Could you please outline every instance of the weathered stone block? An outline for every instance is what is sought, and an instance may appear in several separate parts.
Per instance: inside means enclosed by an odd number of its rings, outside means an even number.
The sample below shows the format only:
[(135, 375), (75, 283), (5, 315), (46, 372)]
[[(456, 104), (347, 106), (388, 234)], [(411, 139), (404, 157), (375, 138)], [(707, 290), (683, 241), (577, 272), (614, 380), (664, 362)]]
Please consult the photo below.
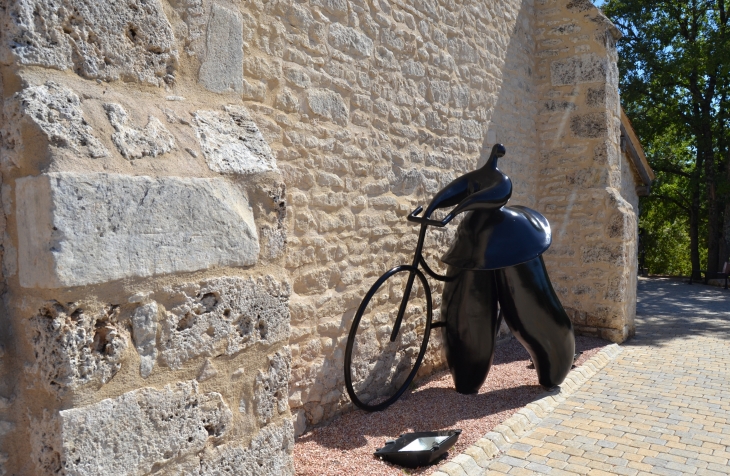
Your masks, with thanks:
[(281, 351), (269, 356), (269, 367), (267, 372), (259, 371), (255, 381), (254, 398), (258, 422), (262, 425), (270, 422), (274, 416), (285, 412), (289, 409), (288, 402), (289, 392), (288, 387), (288, 383), (291, 373), (291, 353), (288, 347)]
[(52, 392), (62, 394), (68, 390), (93, 382), (100, 384), (105, 383), (113, 377), (121, 367), (123, 356), (128, 344), (129, 336), (124, 327), (117, 322), (117, 306), (109, 306), (96, 312), (87, 312), (73, 304), (66, 306), (53, 302), (44, 307), (29, 322), (29, 331), (36, 360), (35, 365), (43, 386)]
[(584, 245), (580, 247), (583, 263), (587, 264), (596, 263), (608, 263), (615, 266), (623, 266), (625, 261), (625, 256), (623, 246), (622, 244), (604, 243), (597, 243), (593, 245)]
[(155, 116), (149, 116), (148, 124), (142, 129), (131, 126), (126, 110), (120, 104), (108, 103), (104, 107), (110, 122), (116, 131), (112, 136), (112, 140), (125, 159), (133, 160), (148, 156), (153, 157), (167, 153), (175, 147), (175, 138)]
[(198, 111), (194, 114), (193, 125), (207, 163), (210, 169), (218, 173), (246, 175), (278, 170), (270, 148), (257, 126), (251, 119), (245, 108), (233, 105), (225, 107), (224, 111)]
[(232, 355), (257, 343), (271, 344), (287, 340), (290, 332), (288, 302), (291, 291), (288, 285), (280, 283), (269, 277), (256, 280), (232, 277), (209, 280), (199, 284), (182, 285), (168, 290), (171, 300), (182, 303), (171, 308), (161, 321), (159, 346), (162, 359), (166, 365), (174, 369), (181, 367), (184, 362), (199, 356)]
[(562, 60), (553, 61), (550, 68), (551, 72), (551, 81), (553, 86), (575, 85), (576, 84), (606, 81), (609, 67), (607, 58), (600, 57), (592, 53), (583, 55), (575, 56)]
[(247, 448), (231, 444), (224, 445), (209, 449), (201, 456), (200, 475), (229, 475), (252, 476), (266, 475), (289, 476), (294, 474), (294, 468), (292, 455), (294, 444), (294, 436), (293, 427), (290, 421), (286, 420), (280, 425), (269, 425), (265, 427), (256, 435)]
[(188, 381), (166, 386), (162, 390), (144, 388), (126, 393), (114, 399), (106, 399), (94, 405), (60, 411), (62, 448), (61, 453), (65, 475), (99, 475), (145, 474), (167, 463), (202, 451), (209, 439), (220, 438), (225, 434), (232, 419), (232, 413), (220, 394), (214, 392), (201, 394), (195, 381)]
[(373, 47), (373, 41), (361, 32), (355, 29), (334, 22), (330, 27), (329, 34), (329, 42), (333, 47), (356, 57), (368, 57), (372, 55)]
[(241, 191), (225, 180), (169, 177), (156, 178), (107, 174), (50, 173), (39, 176), (22, 178), (17, 181), (16, 202), (18, 220), (20, 284), (25, 287), (55, 288), (100, 283), (128, 277), (192, 271), (217, 266), (250, 266), (258, 260), (259, 242), (252, 213)]
[(20, 64), (45, 66), (62, 70), (71, 69), (83, 77), (107, 80), (141, 81), (156, 84), (166, 77), (172, 78), (177, 60), (177, 53), (172, 29), (159, 0), (132, 0), (125, 2), (98, 2), (86, 0), (21, 0), (10, 4), (6, 24), (3, 28), (7, 46)]
[(243, 26), (240, 14), (214, 3), (211, 8), (210, 17), (207, 28), (206, 53), (199, 71), (199, 81), (209, 90), (219, 93), (229, 91), (243, 92)]
[(108, 156), (109, 152), (106, 148), (95, 136), (92, 129), (85, 120), (80, 106), (81, 102), (77, 94), (65, 87), (53, 82), (48, 82), (43, 85), (30, 87), (22, 91), (19, 96), (20, 106), (20, 113), (35, 123), (44, 132), (51, 146), (70, 149), (74, 152), (95, 158)]
[(322, 89), (307, 90), (307, 99), (309, 107), (314, 114), (341, 125), (347, 125), (349, 118), (349, 111), (341, 95), (334, 91)]
[(608, 117), (605, 112), (600, 112), (572, 116), (570, 124), (571, 131), (577, 138), (598, 138), (606, 136), (608, 133)]
[(149, 376), (155, 364), (158, 355), (157, 344), (157, 338), (159, 315), (159, 310), (156, 302), (151, 302), (137, 308), (132, 315), (132, 335), (136, 349), (140, 356), (140, 375), (145, 378)]
[(281, 93), (277, 95), (276, 101), (276, 105), (280, 108), (286, 112), (296, 112), (299, 108), (299, 99), (293, 91), (288, 88), (284, 88)]

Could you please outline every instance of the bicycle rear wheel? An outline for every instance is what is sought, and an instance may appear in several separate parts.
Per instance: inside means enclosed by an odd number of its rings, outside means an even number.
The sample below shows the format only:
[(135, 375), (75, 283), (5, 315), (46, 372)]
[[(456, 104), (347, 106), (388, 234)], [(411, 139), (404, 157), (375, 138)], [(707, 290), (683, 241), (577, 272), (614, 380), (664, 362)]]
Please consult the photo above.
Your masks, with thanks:
[[(401, 265), (390, 270), (381, 276), (366, 294), (353, 320), (347, 342), (344, 367), (346, 388), (351, 399), (356, 406), (367, 411), (380, 411), (394, 403), (408, 388), (415, 376), (426, 352), (432, 322), (432, 305), (430, 287), (423, 273), (413, 266)], [(405, 292), (406, 284), (411, 273), (415, 274), (413, 286), (408, 297), (404, 315), (395, 340), (391, 342), (391, 337)]]

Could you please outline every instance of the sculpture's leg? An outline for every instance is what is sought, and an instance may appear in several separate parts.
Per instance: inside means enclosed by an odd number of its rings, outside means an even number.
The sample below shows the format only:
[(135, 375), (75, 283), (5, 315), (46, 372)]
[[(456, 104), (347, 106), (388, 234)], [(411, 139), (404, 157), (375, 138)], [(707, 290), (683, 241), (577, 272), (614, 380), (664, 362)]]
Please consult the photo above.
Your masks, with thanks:
[(445, 283), (441, 308), (442, 318), (446, 323), (444, 331), (447, 361), (453, 378), (456, 390), (460, 393), (467, 394), (476, 393), (484, 382), (491, 366), (494, 353), (494, 345), (498, 322), (496, 282), (494, 271), (465, 271), (449, 266), (447, 275), (456, 277), (453, 281)]
[(512, 332), (532, 357), (540, 384), (548, 389), (561, 384), (572, 367), (575, 351), (575, 342), (572, 324), (553, 289), (541, 256), (525, 263), (496, 271), (499, 301), (505, 320)]

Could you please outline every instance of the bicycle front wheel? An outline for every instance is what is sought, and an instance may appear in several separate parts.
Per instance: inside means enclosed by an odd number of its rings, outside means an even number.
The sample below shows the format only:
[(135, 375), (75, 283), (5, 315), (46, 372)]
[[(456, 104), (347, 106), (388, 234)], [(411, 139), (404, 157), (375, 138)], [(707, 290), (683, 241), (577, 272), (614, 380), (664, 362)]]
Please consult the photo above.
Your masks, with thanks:
[[(430, 287), (423, 273), (413, 266), (401, 265), (390, 270), (380, 277), (365, 296), (353, 320), (346, 347), (344, 368), (346, 388), (351, 399), (356, 406), (367, 411), (380, 411), (394, 403), (408, 388), (415, 376), (426, 352), (431, 327), (432, 305)], [(404, 300), (406, 300), (403, 316), (395, 339), (391, 341), (398, 314)], [(409, 276), (414, 274), (413, 285), (409, 295), (404, 296)]]

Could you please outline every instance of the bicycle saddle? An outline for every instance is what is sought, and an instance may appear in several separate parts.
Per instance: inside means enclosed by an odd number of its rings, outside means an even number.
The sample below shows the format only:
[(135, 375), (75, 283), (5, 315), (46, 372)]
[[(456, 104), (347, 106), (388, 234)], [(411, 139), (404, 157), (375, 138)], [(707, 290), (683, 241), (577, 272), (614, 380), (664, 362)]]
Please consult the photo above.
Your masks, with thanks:
[(507, 207), (505, 206), (493, 211), (476, 210), (468, 213), (457, 229), (456, 237), (450, 248), (441, 259), (445, 263), (461, 269), (482, 270), (500, 269), (529, 261), (539, 256), (548, 249), (551, 243), (551, 229), (547, 219), (538, 212), (529, 208), (520, 206)]

